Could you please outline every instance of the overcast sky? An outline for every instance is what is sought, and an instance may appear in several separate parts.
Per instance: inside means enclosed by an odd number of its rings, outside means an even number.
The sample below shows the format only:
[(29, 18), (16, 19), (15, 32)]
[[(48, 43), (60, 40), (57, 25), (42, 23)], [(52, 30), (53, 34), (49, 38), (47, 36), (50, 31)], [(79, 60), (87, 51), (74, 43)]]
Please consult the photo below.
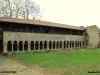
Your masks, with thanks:
[(81, 26), (83, 25), (84, 26), (97, 25), (100, 29), (100, 0), (32, 0), (34, 1), (38, 4), (39, 4), (42, 10), (43, 15), (42, 20), (53, 22), (55, 22), (59, 23), (72, 25)]

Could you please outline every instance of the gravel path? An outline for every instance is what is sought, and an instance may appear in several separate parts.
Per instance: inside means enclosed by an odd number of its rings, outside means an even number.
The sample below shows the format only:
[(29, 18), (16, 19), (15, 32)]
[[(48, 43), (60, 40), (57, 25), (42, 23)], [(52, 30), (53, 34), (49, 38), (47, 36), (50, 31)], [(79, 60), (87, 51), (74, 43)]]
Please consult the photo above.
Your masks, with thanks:
[[(40, 71), (32, 69), (23, 65), (22, 64), (17, 62), (17, 61), (9, 59), (9, 58), (2, 56), (0, 56), (0, 70), (0, 75), (45, 75), (39, 70)], [(12, 72), (16, 71), (16, 73), (1, 73), (2, 72), (4, 72), (5, 71), (9, 72), (14, 71)]]

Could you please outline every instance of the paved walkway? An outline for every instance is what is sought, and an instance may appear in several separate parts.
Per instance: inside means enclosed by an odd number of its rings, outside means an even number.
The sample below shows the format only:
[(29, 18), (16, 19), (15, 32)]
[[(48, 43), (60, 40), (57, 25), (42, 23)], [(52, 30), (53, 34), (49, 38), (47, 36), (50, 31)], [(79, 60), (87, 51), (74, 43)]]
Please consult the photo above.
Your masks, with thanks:
[(29, 68), (25, 66), (20, 63), (16, 62), (18, 61), (12, 60), (3, 56), (0, 56), (0, 72), (5, 71), (16, 71), (18, 73), (0, 73), (0, 75), (45, 75), (40, 71)]

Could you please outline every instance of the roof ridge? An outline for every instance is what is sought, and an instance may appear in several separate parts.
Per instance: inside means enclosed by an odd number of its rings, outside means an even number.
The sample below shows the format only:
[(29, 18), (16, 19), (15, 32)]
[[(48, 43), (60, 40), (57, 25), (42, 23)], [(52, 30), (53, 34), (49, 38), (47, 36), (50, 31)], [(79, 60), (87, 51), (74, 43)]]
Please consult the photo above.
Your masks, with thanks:
[(49, 26), (55, 27), (66, 28), (79, 30), (83, 30), (83, 28), (76, 26), (69, 25), (65, 24), (58, 23), (45, 21), (33, 20), (22, 19), (16, 18), (4, 17), (0, 17), (0, 21), (11, 22), (19, 23), (32, 24), (38, 25)]

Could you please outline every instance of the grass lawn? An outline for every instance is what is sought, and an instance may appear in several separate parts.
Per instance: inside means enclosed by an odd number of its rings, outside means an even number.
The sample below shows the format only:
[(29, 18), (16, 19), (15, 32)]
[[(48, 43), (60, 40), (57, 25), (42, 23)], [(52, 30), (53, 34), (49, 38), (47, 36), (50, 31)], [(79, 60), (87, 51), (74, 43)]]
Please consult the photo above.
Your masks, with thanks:
[[(42, 53), (44, 52), (34, 53), (30, 53), (10, 55), (9, 57), (13, 59), (17, 59), (25, 63), (25, 64), (40, 65), (38, 66), (49, 68), (47, 67), (52, 67), (65, 68), (65, 67), (70, 69), (74, 68), (75, 72), (75, 74), (73, 75), (84, 75), (85, 71), (88, 70), (95, 71), (93, 70), (97, 71), (98, 68), (99, 71), (100, 72), (100, 68), (99, 69), (100, 65), (100, 48), (95, 48), (97, 49), (81, 49), (77, 51), (73, 51), (59, 52), (46, 52)], [(69, 72), (64, 72), (63, 75), (70, 75), (73, 73)], [(94, 75), (100, 75), (100, 74), (100, 73), (99, 73), (99, 74), (91, 74)], [(81, 70), (79, 73), (79, 69), (80, 70), (82, 69), (82, 73)], [(85, 70), (84, 73), (83, 72), (82, 74), (83, 70)], [(91, 75), (90, 73), (89, 75)]]

